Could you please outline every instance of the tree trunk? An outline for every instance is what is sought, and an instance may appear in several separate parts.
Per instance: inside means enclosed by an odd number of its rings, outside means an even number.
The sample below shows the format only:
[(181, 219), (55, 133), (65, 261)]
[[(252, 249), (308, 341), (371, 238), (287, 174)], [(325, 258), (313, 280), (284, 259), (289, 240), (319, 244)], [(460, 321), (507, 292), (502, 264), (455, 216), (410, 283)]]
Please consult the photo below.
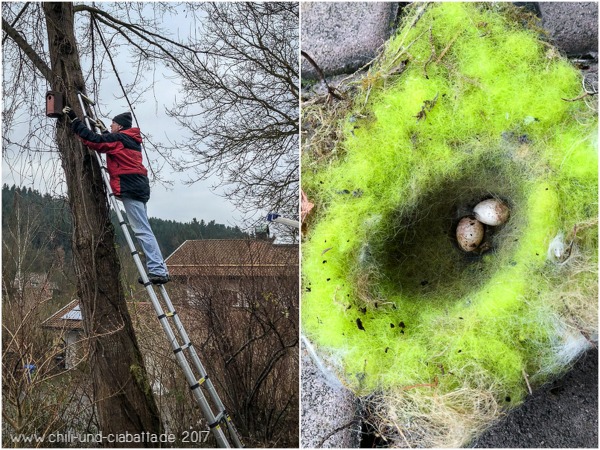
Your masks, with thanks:
[[(78, 293), (83, 314), (85, 329), (89, 340), (90, 362), (100, 427), (104, 435), (121, 433), (160, 432), (160, 423), (157, 407), (152, 394), (142, 356), (136, 339), (119, 276), (120, 266), (115, 247), (114, 230), (110, 222), (110, 212), (99, 167), (94, 155), (73, 134), (66, 119), (60, 118), (57, 125), (57, 141), (66, 178), (69, 202), (73, 219), (73, 251), (78, 284)], [(77, 98), (77, 91), (86, 92), (74, 34), (74, 12), (72, 3), (44, 2), (43, 7), (47, 24), (52, 75), (52, 90), (64, 92), (66, 101), (77, 113), (79, 117), (83, 117)]]

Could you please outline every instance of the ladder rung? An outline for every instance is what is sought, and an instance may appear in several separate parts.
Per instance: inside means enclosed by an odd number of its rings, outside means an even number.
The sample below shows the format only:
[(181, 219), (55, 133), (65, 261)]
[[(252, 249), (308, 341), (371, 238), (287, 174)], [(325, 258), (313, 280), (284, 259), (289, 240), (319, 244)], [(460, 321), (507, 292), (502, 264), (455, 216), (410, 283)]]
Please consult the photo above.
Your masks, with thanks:
[(158, 320), (162, 320), (164, 318), (172, 317), (177, 314), (175, 310), (174, 311), (168, 312), (158, 316)]
[(215, 420), (212, 424), (208, 424), (209, 428), (216, 428), (220, 423), (222, 421), (225, 414), (225, 411), (221, 411), (215, 418)]
[(198, 388), (209, 378), (208, 375), (205, 375), (205, 376), (199, 379), (197, 383), (192, 386), (190, 386), (190, 389), (193, 390)]
[(178, 353), (185, 349), (192, 347), (192, 343), (190, 342), (182, 346), (175, 350), (174, 349), (174, 353)]

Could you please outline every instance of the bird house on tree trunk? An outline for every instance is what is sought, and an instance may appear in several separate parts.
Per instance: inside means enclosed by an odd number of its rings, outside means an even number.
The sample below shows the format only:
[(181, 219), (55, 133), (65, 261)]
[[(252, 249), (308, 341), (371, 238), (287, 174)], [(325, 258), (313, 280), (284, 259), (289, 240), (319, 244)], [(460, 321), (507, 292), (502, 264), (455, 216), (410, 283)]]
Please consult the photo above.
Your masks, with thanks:
[(46, 95), (46, 116), (53, 118), (58, 118), (63, 114), (62, 111), (64, 107), (64, 97), (61, 92), (53, 91), (48, 91)]

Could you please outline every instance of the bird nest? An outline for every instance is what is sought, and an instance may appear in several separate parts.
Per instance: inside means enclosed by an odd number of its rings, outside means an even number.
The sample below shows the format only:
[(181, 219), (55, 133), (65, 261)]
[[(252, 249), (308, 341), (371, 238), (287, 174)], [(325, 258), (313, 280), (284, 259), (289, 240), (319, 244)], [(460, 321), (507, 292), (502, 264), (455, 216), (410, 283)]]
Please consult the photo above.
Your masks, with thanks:
[[(577, 356), (597, 341), (597, 117), (584, 101), (565, 101), (581, 95), (581, 74), (553, 49), (509, 5), (442, 3), (414, 5), (406, 16), (404, 24), (363, 77), (338, 92), (344, 99), (311, 100), (303, 109), (305, 132), (302, 181), (303, 189), (315, 205), (303, 244), (302, 328), (350, 389), (367, 400), (370, 422), (392, 446), (462, 446), (504, 412), (519, 404), (531, 389), (567, 369)], [(510, 207), (510, 219), (500, 227), (486, 227), (484, 245), (469, 253), (456, 246), (456, 224), (481, 200), (498, 197)]]

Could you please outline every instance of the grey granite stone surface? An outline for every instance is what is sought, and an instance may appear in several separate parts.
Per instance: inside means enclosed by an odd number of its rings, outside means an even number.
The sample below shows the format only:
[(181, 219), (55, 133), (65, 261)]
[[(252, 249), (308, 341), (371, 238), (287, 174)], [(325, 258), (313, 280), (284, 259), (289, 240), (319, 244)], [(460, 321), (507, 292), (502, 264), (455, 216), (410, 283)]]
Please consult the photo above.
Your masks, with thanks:
[(598, 2), (538, 2), (543, 26), (550, 34), (551, 42), (569, 56), (587, 55), (594, 52), (597, 56), (598, 46)]
[[(301, 24), (302, 50), (308, 53), (327, 76), (342, 73), (350, 73), (358, 69), (370, 61), (377, 55), (377, 51), (389, 37), (396, 19), (398, 8), (398, 3), (383, 2), (302, 2), (301, 7)], [(314, 68), (303, 57), (302, 64), (302, 79), (315, 79), (317, 74)]]
[[(353, 72), (369, 62), (376, 56), (377, 52), (393, 32), (402, 3), (396, 2), (302, 2), (301, 7), (301, 28), (302, 50), (308, 53), (323, 71), (326, 76)], [(598, 2), (514, 2), (518, 5), (527, 8), (541, 17), (543, 27), (548, 31), (551, 42), (569, 56), (597, 56), (598, 48)], [(318, 78), (315, 70), (303, 57), (302, 62), (302, 78), (305, 80)]]
[(598, 398), (597, 394), (598, 390), (598, 349), (588, 351), (577, 363), (572, 370), (563, 377), (553, 381), (538, 389), (520, 406), (476, 439), (471, 447), (480, 448), (598, 448)]
[(301, 359), (302, 363), (301, 376), (302, 383), (301, 394), (301, 448), (357, 448), (360, 443), (359, 437), (360, 421), (357, 402), (354, 396), (338, 382), (330, 381), (331, 377), (325, 377), (309, 354), (303, 341), (301, 347)]

